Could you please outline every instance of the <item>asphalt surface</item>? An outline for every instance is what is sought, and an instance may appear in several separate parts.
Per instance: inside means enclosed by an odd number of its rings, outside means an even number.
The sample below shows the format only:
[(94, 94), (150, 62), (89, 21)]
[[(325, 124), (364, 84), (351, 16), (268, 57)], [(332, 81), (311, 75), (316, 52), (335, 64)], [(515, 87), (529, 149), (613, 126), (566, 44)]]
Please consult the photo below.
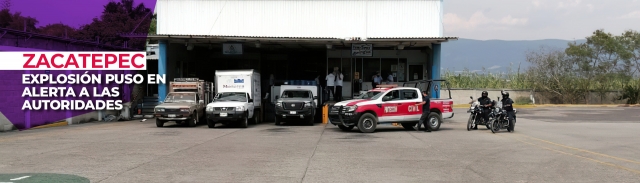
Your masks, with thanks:
[(355, 129), (351, 132), (343, 132), (333, 125), (300, 126), (296, 125), (276, 126), (271, 123), (264, 123), (244, 129), (232, 127), (209, 129), (204, 124), (193, 128), (176, 126), (156, 128), (154, 120), (121, 122), (98, 122), (79, 125), (4, 133), (0, 134), (0, 182), (28, 183), (40, 180), (68, 182), (138, 182), (342, 182), (524, 182), (640, 182), (640, 108), (605, 108), (601, 109), (583, 108), (536, 108), (532, 109), (521, 109), (514, 133), (503, 132), (494, 134), (485, 128), (473, 131), (466, 131), (467, 115), (463, 109), (455, 109), (456, 116), (443, 124), (440, 131), (429, 133), (409, 131), (393, 126), (379, 126), (377, 133), (361, 134)]

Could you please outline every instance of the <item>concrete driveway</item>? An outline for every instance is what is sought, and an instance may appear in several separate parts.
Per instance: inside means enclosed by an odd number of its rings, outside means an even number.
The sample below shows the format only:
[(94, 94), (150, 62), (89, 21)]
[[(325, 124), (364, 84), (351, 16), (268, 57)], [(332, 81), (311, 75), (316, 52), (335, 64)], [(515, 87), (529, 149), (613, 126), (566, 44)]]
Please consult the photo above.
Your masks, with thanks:
[(429, 133), (409, 131), (393, 126), (380, 126), (376, 133), (343, 132), (333, 125), (298, 126), (294, 125), (276, 126), (272, 123), (253, 125), (246, 129), (227, 127), (210, 129), (203, 125), (192, 127), (171, 126), (157, 129), (154, 120), (104, 123), (100, 122), (72, 126), (4, 133), (0, 133), (0, 182), (31, 182), (48, 175), (47, 180), (71, 180), (69, 176), (81, 177), (72, 180), (98, 182), (327, 182), (540, 182), (640, 182), (640, 143), (638, 136), (640, 129), (640, 108), (612, 108), (600, 109), (563, 107), (523, 109), (519, 114), (514, 134), (506, 132), (494, 134), (482, 126), (477, 131), (466, 131), (467, 114), (464, 109), (455, 109), (456, 115), (441, 127), (440, 131)]

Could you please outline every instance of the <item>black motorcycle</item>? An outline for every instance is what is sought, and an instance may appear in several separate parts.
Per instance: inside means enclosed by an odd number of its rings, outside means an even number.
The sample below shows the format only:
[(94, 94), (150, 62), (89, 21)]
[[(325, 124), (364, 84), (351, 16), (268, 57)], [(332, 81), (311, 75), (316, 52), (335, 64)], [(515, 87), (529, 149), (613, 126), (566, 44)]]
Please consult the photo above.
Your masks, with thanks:
[(473, 101), (473, 97), (471, 96), (470, 98), (472, 99), (471, 104), (471, 106), (467, 112), (468, 113), (470, 113), (470, 116), (468, 120), (467, 129), (469, 131), (474, 128), (478, 125), (484, 125), (488, 128), (486, 129), (490, 129), (489, 124), (489, 123), (484, 121), (484, 118), (482, 118), (482, 110), (478, 101)]
[(499, 104), (499, 106), (494, 109), (490, 115), (489, 129), (490, 128), (493, 134), (494, 133), (495, 133), (502, 129), (507, 129), (508, 132), (512, 132), (512, 129), (515, 129), (514, 128), (516, 121), (516, 117), (517, 111), (515, 108), (514, 111), (513, 128), (508, 128), (510, 124), (508, 119), (507, 112), (507, 111), (503, 109), (501, 104)]

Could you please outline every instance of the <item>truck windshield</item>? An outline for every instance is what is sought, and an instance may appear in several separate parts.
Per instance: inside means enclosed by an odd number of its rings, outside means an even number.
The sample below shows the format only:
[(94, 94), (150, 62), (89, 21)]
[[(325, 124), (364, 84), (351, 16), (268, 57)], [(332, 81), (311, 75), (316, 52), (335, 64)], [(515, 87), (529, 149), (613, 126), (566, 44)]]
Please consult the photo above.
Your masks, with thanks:
[(310, 97), (310, 93), (309, 91), (293, 90), (285, 90), (282, 94), (281, 98), (312, 98)]
[(166, 98), (165, 101), (165, 103), (170, 103), (187, 102), (195, 102), (196, 97), (196, 93), (169, 93)]
[(234, 101), (247, 102), (247, 94), (242, 92), (226, 92), (224, 93), (219, 93), (218, 97), (217, 97), (216, 101)]
[(379, 92), (381, 93), (376, 94), (372, 97), (369, 99), (373, 100), (376, 100), (382, 97), (384, 93), (383, 92)]
[(382, 92), (376, 91), (370, 91), (368, 92), (363, 94), (358, 97), (361, 99), (370, 99), (375, 96), (379, 94), (380, 93)]

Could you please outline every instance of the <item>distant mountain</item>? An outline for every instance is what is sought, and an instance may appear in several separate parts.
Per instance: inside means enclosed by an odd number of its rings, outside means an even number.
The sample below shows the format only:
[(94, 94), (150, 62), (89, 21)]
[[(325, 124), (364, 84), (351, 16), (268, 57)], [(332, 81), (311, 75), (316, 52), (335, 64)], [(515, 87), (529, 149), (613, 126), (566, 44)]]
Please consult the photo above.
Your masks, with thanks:
[[(521, 68), (525, 68), (529, 65), (526, 61), (525, 55), (529, 51), (539, 50), (543, 46), (551, 48), (558, 48), (563, 49), (567, 47), (569, 43), (575, 41), (553, 39), (539, 40), (510, 41), (498, 40), (486, 40), (461, 39), (444, 43), (442, 44), (442, 68), (451, 71), (462, 71), (466, 68), (470, 70), (482, 70), (483, 67), (490, 71), (506, 71), (510, 63), (513, 63), (513, 70), (517, 69), (519, 63)], [(574, 42), (580, 43), (587, 42), (583, 39)]]

